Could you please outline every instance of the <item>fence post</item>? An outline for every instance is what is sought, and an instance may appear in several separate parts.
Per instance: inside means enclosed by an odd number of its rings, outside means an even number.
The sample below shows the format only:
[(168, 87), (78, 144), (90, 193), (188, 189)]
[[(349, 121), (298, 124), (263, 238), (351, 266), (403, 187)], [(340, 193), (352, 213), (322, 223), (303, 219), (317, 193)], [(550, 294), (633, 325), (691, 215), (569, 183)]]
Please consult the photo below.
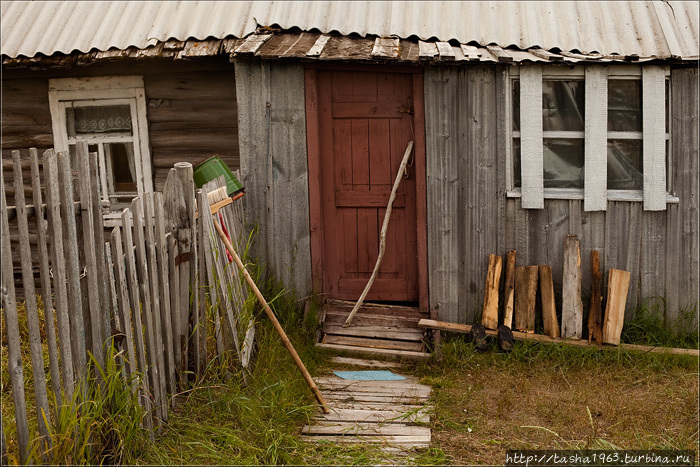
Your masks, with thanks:
[(62, 405), (61, 382), (61, 377), (59, 369), (58, 352), (55, 330), (56, 329), (54, 316), (48, 253), (47, 224), (44, 218), (44, 210), (41, 189), (41, 184), (38, 160), (38, 153), (36, 148), (29, 148), (33, 194), (33, 200), (35, 208), (35, 216), (38, 239), (38, 255), (40, 268), (41, 288), (42, 299), (44, 307), (44, 314), (51, 379), (55, 399), (58, 406)]
[[(5, 323), (8, 342), (8, 370), (10, 377), (14, 404), (20, 463), (26, 465), (28, 454), (29, 434), (26, 410), (26, 406), (22, 360), (20, 345), (20, 335), (15, 294), (12, 258), (11, 254), (2, 254), (2, 301), (5, 317)], [(0, 207), (2, 219), (1, 236), (2, 251), (11, 252), (9, 225), (7, 214), (7, 207), (2, 169), (0, 164)]]
[(61, 364), (65, 396), (68, 401), (72, 398), (75, 388), (75, 381), (74, 366), (71, 342), (71, 334), (67, 294), (66, 271), (63, 240), (64, 236), (60, 207), (60, 198), (58, 182), (57, 156), (52, 148), (44, 152), (44, 177), (46, 188), (47, 204), (51, 259), (52, 268), (54, 273), (54, 284), (58, 330), (60, 342)]
[[(50, 421), (49, 405), (46, 388), (46, 382), (40, 332), (40, 325), (39, 321), (33, 272), (31, 250), (29, 242), (29, 236), (26, 205), (24, 191), (24, 182), (22, 174), (20, 153), (17, 149), (11, 152), (13, 157), (16, 215), (18, 226), (21, 268), (25, 295), (25, 306), (28, 326), (33, 378), (38, 418), (37, 419), (39, 433), (42, 438), (42, 458), (46, 460), (47, 447), (52, 446), (49, 429)], [(11, 258), (11, 254), (8, 248), (5, 253)]]

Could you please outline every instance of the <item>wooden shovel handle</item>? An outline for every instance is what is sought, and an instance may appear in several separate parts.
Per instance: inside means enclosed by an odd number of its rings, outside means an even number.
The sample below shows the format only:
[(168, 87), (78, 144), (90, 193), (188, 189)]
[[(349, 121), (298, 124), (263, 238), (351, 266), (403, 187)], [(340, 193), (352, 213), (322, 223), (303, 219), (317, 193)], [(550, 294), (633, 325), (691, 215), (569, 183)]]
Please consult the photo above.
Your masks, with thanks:
[(240, 258), (235, 251), (231, 243), (223, 232), (218, 220), (214, 216), (214, 225), (227, 250), (233, 258), (237, 266), (243, 275), (247, 283), (256, 296), (283, 342), (293, 359), (297, 367), (308, 384), (321, 407), (322, 411), (327, 414), (330, 410), (320, 391), (307, 370), (278, 320), (243, 264)]

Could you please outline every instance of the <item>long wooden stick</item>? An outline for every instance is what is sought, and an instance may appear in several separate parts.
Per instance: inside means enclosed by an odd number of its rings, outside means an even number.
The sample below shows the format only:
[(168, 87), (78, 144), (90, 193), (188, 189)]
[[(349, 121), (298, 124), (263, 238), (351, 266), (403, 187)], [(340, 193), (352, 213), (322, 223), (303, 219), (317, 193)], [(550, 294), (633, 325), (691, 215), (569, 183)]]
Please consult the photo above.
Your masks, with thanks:
[(344, 323), (342, 327), (347, 327), (351, 322), (354, 316), (362, 304), (372, 286), (375, 279), (378, 273), (383, 257), (385, 251), (386, 237), (388, 226), (393, 204), (397, 190), (401, 181), (411, 152), (413, 148), (414, 142), (409, 141), (397, 174), (395, 180), (390, 196), (384, 218), (380, 236), (380, 245), (378, 257), (372, 274), (359, 299)]
[(248, 272), (228, 239), (224, 233), (218, 220), (214, 217), (214, 225), (227, 250), (233, 258), (237, 266), (243, 275), (247, 283), (256, 296), (283, 342), (293, 359), (296, 365), (314, 394), (324, 413), (330, 413), (330, 410), (318, 387), (307, 370), (273, 312)]
[[(533, 341), (541, 343), (564, 344), (579, 347), (600, 350), (614, 349), (617, 347), (627, 350), (643, 352), (668, 354), (681, 355), (700, 356), (700, 352), (696, 349), (674, 348), (659, 346), (652, 346), (621, 343), (617, 346), (605, 345), (588, 344), (586, 340), (555, 338), (544, 335), (522, 332), (513, 331), (513, 339), (523, 341)], [(418, 328), (430, 329), (467, 334), (471, 331), (472, 326), (468, 325), (424, 319), (421, 319), (418, 323)], [(498, 337), (498, 332), (487, 329), (485, 332), (487, 336)]]

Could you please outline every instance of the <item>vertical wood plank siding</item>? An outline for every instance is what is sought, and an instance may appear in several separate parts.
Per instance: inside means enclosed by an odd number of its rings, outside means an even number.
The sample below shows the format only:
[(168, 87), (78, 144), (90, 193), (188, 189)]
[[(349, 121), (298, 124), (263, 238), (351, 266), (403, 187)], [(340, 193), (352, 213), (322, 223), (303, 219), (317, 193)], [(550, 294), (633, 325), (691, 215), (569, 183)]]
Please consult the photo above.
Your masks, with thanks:
[(248, 193), (244, 198), (247, 219), (259, 229), (253, 253), (277, 279), (298, 296), (303, 296), (311, 292), (311, 257), (310, 248), (308, 175), (306, 141), (304, 70), (302, 64), (285, 64), (277, 62), (252, 62), (236, 61), (235, 66), (237, 89), (241, 167), (241, 174)]
[(672, 69), (670, 191), (681, 200), (679, 204), (669, 204), (663, 212), (644, 211), (641, 202), (608, 202), (606, 211), (584, 212), (582, 200), (544, 200), (544, 209), (522, 209), (520, 198), (504, 199), (509, 184), (506, 179), (505, 155), (506, 126), (502, 120), (510, 115), (501, 108), (505, 101), (502, 68), (471, 66), (466, 68), (430, 67), (425, 70), (428, 219), (428, 247), (431, 308), (437, 308), (441, 320), (460, 323), (473, 322), (475, 311), (481, 307), (489, 253), (504, 255), (511, 249), (517, 249), (517, 266), (548, 264), (552, 266), (557, 306), (561, 313), (561, 285), (564, 237), (568, 234), (578, 234), (581, 247), (583, 303), (586, 314), (590, 304), (590, 251), (600, 250), (601, 267), (606, 273), (603, 283), (607, 283), (607, 269), (614, 268), (631, 271), (631, 278), (625, 318), (630, 319), (636, 307), (642, 300), (656, 296), (666, 298), (665, 319), (675, 321), (679, 309), (698, 302), (700, 274), (698, 219), (698, 182), (700, 151), (698, 137), (698, 68)]

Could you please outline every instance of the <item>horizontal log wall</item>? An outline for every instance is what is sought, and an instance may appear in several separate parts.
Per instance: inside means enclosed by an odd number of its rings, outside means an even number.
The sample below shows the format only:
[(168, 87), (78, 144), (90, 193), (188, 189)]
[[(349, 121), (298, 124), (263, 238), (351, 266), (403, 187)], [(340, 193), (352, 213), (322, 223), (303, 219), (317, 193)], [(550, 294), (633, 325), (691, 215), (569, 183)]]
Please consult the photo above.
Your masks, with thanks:
[(511, 249), (517, 249), (517, 265), (551, 264), (557, 304), (561, 311), (561, 285), (564, 237), (568, 234), (578, 234), (581, 247), (584, 310), (588, 310), (590, 298), (590, 251), (597, 248), (600, 252), (601, 267), (628, 270), (632, 274), (626, 312), (628, 320), (642, 300), (656, 296), (666, 298), (665, 318), (672, 323), (683, 308), (698, 303), (699, 286), (698, 181), (700, 152), (698, 138), (698, 68), (676, 69), (672, 71), (672, 121), (670, 179), (672, 193), (680, 199), (680, 204), (668, 204), (666, 212), (643, 211), (642, 202), (609, 202), (605, 212), (584, 212), (582, 200), (545, 200), (544, 210), (522, 209), (520, 199), (506, 199), (505, 100), (505, 70), (488, 67), (434, 67), (425, 70), (429, 265), (431, 307), (438, 309), (439, 319), (457, 323), (471, 322), (482, 305), (489, 253), (504, 255)]
[[(233, 65), (224, 58), (204, 58), (186, 62), (160, 61), (122, 61), (116, 64), (96, 65), (51, 71), (3, 70), (2, 89), (2, 163), (8, 205), (14, 205), (13, 166), (10, 152), (14, 149), (21, 150), (24, 179), (29, 180), (28, 147), (37, 147), (40, 155), (54, 144), (48, 97), (48, 79), (63, 77), (108, 76), (128, 74), (143, 76), (147, 101), (147, 116), (155, 189), (161, 191), (168, 172), (175, 162), (186, 161), (194, 164), (217, 153), (232, 170), (239, 168), (238, 125)], [(31, 185), (25, 185), (25, 196), (31, 199)], [(30, 230), (30, 241), (36, 242), (34, 226)], [(13, 236), (13, 250), (17, 241)]]

